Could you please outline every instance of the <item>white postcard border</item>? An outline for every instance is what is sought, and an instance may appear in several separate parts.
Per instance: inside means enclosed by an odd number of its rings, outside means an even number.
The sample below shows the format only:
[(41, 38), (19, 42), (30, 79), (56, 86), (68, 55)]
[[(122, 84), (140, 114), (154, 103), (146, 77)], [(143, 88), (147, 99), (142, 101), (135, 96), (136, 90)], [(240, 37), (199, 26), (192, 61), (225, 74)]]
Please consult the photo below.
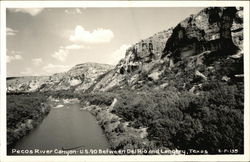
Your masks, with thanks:
[[(1, 146), (1, 157), (0, 161), (250, 161), (249, 152), (249, 110), (250, 106), (249, 89), (250, 91), (249, 83), (250, 79), (249, 72), (250, 67), (249, 64), (249, 56), (249, 1), (5, 1), (1, 3), (1, 74), (0, 72), (1, 79), (1, 98), (0, 102), (1, 106), (0, 113), (0, 118)], [(244, 108), (244, 155), (144, 155), (146, 156), (138, 155), (124, 155), (114, 156), (116, 155), (108, 156), (103, 155), (93, 156), (89, 155), (73, 156), (7, 156), (6, 153), (6, 87), (6, 24), (6, 8), (59, 8), (82, 7), (208, 7), (211, 6), (244, 6), (244, 80), (245, 97), (244, 99), (245, 103)]]

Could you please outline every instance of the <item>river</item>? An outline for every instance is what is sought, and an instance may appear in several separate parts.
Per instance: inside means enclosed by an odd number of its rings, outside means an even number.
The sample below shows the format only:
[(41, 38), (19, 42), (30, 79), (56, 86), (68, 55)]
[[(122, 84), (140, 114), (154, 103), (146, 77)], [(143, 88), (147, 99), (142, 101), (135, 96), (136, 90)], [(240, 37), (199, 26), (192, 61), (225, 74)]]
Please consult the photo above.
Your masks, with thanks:
[(20, 153), (23, 155), (33, 155), (35, 150), (36, 149), (44, 151), (49, 150), (55, 150), (51, 153), (46, 154), (58, 154), (54, 152), (56, 150), (77, 150), (77, 152), (72, 154), (82, 154), (79, 150), (101, 149), (105, 149), (109, 148), (107, 140), (101, 128), (98, 124), (94, 116), (93, 116), (87, 111), (80, 111), (80, 103), (76, 103), (64, 104), (61, 99), (55, 103), (51, 104), (53, 107), (48, 115), (36, 129), (35, 129), (16, 143), (14, 147), (10, 150), (8, 152), (13, 155), (20, 154), (18, 153), (12, 151), (29, 150), (24, 153)]

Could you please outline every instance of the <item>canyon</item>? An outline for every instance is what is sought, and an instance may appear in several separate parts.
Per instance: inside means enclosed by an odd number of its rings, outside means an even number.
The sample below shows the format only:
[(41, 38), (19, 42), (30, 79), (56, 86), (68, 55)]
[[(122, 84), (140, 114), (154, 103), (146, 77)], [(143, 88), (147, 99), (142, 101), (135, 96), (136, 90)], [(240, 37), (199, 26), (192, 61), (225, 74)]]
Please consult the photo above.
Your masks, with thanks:
[(7, 94), (28, 94), (37, 93), (58, 99), (65, 98), (76, 98), (80, 101), (81, 109), (91, 112), (96, 118), (103, 130), (113, 150), (142, 148), (148, 150), (157, 148), (183, 150), (193, 149), (200, 150), (210, 154), (219, 154), (218, 149), (225, 148), (236, 148), (241, 155), (244, 151), (243, 143), (244, 85), (243, 12), (243, 7), (208, 7), (195, 14), (188, 17), (172, 28), (159, 32), (148, 38), (136, 43), (126, 50), (125, 56), (116, 66), (93, 63), (85, 63), (76, 65), (67, 72), (43, 77), (35, 76), (29, 77), (7, 78)]

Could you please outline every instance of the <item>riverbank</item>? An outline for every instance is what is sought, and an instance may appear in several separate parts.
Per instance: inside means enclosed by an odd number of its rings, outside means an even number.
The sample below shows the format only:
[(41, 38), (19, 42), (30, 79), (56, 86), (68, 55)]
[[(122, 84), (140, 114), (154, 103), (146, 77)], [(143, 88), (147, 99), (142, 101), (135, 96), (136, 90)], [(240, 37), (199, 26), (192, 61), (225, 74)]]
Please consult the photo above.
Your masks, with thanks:
[(150, 146), (150, 142), (147, 138), (147, 128), (142, 128), (142, 127), (137, 129), (132, 127), (130, 123), (117, 116), (116, 114), (112, 113), (113, 108), (117, 102), (117, 98), (115, 98), (110, 106), (98, 105), (92, 105), (87, 101), (81, 102), (81, 105), (84, 107), (80, 109), (83, 111), (87, 111), (91, 112), (91, 114), (95, 116), (98, 123), (102, 128), (107, 138), (112, 150), (130, 150), (139, 149), (144, 150), (142, 149), (148, 150)]
[(40, 94), (23, 94), (17, 95), (11, 94), (13, 95), (7, 95), (7, 143), (8, 147), (15, 144), (17, 141), (26, 135), (31, 131), (38, 126), (50, 111), (50, 106), (46, 103), (48, 99), (44, 96)]
[[(56, 95), (49, 97), (50, 100), (56, 103), (59, 103), (59, 101), (63, 101), (64, 103), (71, 102), (80, 102), (82, 112), (83, 111), (87, 111), (91, 113), (95, 118), (102, 129), (108, 141), (111, 150), (123, 150), (146, 149), (150, 149), (151, 143), (147, 138), (147, 128), (143, 127), (137, 128), (132, 127), (132, 123), (127, 122), (112, 112), (113, 108), (117, 104), (118, 100), (113, 96), (107, 96), (103, 95), (96, 97), (96, 95), (92, 96), (91, 94), (86, 94), (77, 98), (69, 96), (61, 98)], [(58, 105), (54, 105), (56, 109)]]

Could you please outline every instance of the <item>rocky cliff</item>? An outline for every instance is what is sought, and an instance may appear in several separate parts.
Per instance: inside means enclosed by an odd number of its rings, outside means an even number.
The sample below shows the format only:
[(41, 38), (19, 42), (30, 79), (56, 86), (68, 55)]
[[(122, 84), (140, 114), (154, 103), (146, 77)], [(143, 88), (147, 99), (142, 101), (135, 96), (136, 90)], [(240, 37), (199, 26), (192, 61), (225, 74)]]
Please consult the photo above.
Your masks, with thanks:
[[(210, 7), (204, 9), (195, 15), (192, 15), (182, 21), (174, 27), (162, 32), (160, 32), (151, 37), (133, 45), (131, 48), (127, 49), (125, 58), (120, 61), (113, 71), (108, 73), (97, 83), (92, 88), (92, 90), (100, 91), (104, 91), (116, 88), (126, 88), (139, 89), (147, 85), (152, 88), (163, 88), (172, 84), (174, 87), (179, 86), (190, 89), (191, 91), (202, 82), (197, 80), (201, 80), (205, 81), (215, 79), (227, 81), (231, 80), (242, 80), (243, 74), (243, 51), (243, 8), (227, 7)], [(223, 66), (232, 68), (222, 70)], [(179, 81), (175, 79), (179, 77)]]
[(36, 76), (38, 77), (25, 77), (11, 78), (7, 80), (7, 92), (27, 92), (44, 91), (48, 91), (53, 90), (51, 91), (64, 90), (69, 90), (69, 89), (78, 91), (79, 90), (85, 91), (85, 90), (89, 88), (89, 86), (93, 84), (95, 79), (100, 75), (114, 68), (113, 67), (113, 66), (105, 64), (89, 63), (82, 63), (84, 64), (79, 64), (70, 69), (69, 71), (62, 73), (53, 74), (52, 76), (42, 77)]

